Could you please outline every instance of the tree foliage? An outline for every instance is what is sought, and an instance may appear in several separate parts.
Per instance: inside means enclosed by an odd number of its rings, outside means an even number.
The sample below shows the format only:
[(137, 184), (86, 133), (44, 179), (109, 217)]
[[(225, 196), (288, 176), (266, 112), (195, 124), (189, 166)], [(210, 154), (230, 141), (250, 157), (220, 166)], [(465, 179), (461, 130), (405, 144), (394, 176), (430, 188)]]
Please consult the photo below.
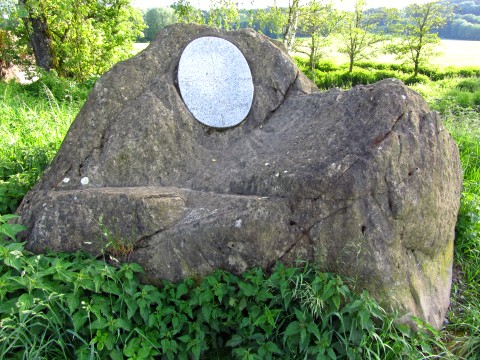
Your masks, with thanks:
[(289, 0), (288, 7), (284, 7), (278, 6), (277, 1), (275, 1), (273, 6), (263, 9), (259, 9), (255, 14), (255, 21), (258, 21), (260, 29), (266, 28), (271, 33), (282, 38), (282, 42), (289, 51), (292, 50), (295, 44), (295, 40), (299, 23), (300, 14), (302, 10), (302, 6), (299, 0)]
[[(53, 69), (60, 75), (76, 78), (80, 80), (86, 79), (93, 74), (101, 74), (110, 68), (113, 64), (130, 56), (130, 52), (134, 41), (144, 27), (141, 14), (130, 5), (130, 0), (84, 0), (80, 2), (73, 0), (20, 0), (17, 15), (22, 20), (15, 29), (16, 36), (20, 39), (29, 39), (38, 65), (48, 70)], [(35, 48), (42, 41), (49, 45), (50, 63), (44, 63)]]
[(452, 19), (448, 24), (439, 30), (439, 35), (444, 38), (467, 40), (480, 40), (480, 0), (473, 1), (455, 0), (450, 0), (450, 4), (454, 5), (454, 12), (455, 14)]
[(205, 19), (204, 15), (201, 10), (197, 8), (188, 0), (177, 0), (172, 6), (177, 17), (179, 22), (186, 23), (190, 23), (205, 24)]
[(240, 15), (237, 3), (232, 0), (215, 0), (210, 2), (210, 7), (208, 13), (207, 20), (207, 24), (214, 27), (218, 28), (222, 28), (228, 30), (238, 28), (240, 24)]
[(299, 27), (303, 32), (309, 36), (308, 45), (308, 51), (302, 51), (301, 48), (297, 48), (297, 51), (306, 53), (309, 57), (310, 69), (313, 77), (315, 73), (314, 71), (315, 65), (321, 56), (321, 49), (329, 45), (328, 37), (337, 29), (342, 17), (340, 12), (334, 8), (332, 0), (312, 0), (305, 6), (301, 8), (300, 15), (300, 23)]
[(168, 25), (172, 24), (178, 21), (176, 14), (172, 8), (151, 8), (146, 11), (143, 17), (146, 27), (144, 30), (144, 36), (142, 40), (148, 42), (152, 41), (157, 33), (163, 28)]
[(180, 22), (188, 23), (207, 24), (207, 25), (228, 30), (239, 28), (241, 20), (241, 13), (238, 7), (238, 3), (232, 0), (209, 0), (210, 5), (208, 11), (204, 11), (194, 6), (190, 0), (179, 0), (172, 5), (172, 7)]
[(340, 38), (341, 45), (338, 52), (348, 55), (349, 61), (349, 72), (352, 72), (354, 63), (356, 60), (366, 59), (375, 54), (375, 49), (374, 45), (379, 43), (387, 38), (384, 28), (380, 27), (381, 20), (388, 19), (388, 13), (386, 9), (382, 9), (382, 11), (370, 12), (366, 10), (366, 0), (356, 0), (354, 11), (345, 13), (340, 31)]
[(435, 53), (435, 49), (440, 41), (437, 30), (446, 24), (453, 13), (453, 7), (448, 3), (441, 1), (433, 1), (423, 4), (413, 4), (405, 8), (402, 14), (398, 18), (394, 27), (394, 31), (400, 40), (392, 43), (388, 48), (390, 52), (396, 54), (398, 58), (405, 59), (413, 64), (414, 70), (414, 76), (418, 75), (420, 65), (427, 62)]

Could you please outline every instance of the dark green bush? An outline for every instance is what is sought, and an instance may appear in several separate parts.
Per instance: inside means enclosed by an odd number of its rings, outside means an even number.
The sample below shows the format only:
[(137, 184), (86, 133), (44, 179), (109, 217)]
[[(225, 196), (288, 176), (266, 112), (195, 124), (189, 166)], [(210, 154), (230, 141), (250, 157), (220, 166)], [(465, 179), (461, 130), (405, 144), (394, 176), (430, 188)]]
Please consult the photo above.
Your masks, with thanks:
[(480, 79), (478, 78), (468, 78), (461, 81), (457, 84), (457, 88), (460, 90), (469, 92), (474, 93), (479, 90), (480, 90)]
[(430, 81), (429, 77), (425, 76), (427, 75), (422, 75), (420, 74), (416, 76), (413, 76), (413, 75), (405, 79), (404, 81), (406, 85), (411, 85), (421, 83), (426, 83)]
[(473, 95), (472, 101), (473, 99), (473, 104), (478, 107), (480, 107), (480, 91), (476, 91)]

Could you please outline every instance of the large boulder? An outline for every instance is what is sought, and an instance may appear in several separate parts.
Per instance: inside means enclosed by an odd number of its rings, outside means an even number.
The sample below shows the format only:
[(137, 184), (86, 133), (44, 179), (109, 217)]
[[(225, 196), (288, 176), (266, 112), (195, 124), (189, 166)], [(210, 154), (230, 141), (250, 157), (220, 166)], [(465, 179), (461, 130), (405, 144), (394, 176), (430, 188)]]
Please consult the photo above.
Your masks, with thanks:
[[(134, 261), (143, 265), (150, 280), (164, 278), (175, 281), (193, 275), (204, 275), (219, 267), (238, 274), (255, 265), (269, 270), (277, 261), (293, 266), (299, 259), (312, 262), (321, 269), (346, 275), (356, 280), (358, 287), (369, 290), (384, 306), (421, 317), (440, 328), (449, 303), (455, 225), (461, 190), (461, 172), (458, 149), (436, 113), (430, 111), (424, 99), (397, 80), (391, 79), (345, 91), (337, 89), (321, 92), (300, 72), (285, 52), (267, 38), (251, 30), (227, 32), (196, 25), (174, 25), (163, 30), (149, 47), (132, 59), (118, 64), (99, 79), (83, 108), (72, 125), (56, 158), (32, 191), (28, 193), (19, 209), (20, 221), (29, 228), (23, 235), (30, 250), (41, 252), (48, 249), (66, 251), (86, 250), (94, 254), (107, 253), (121, 261)], [(183, 102), (177, 84), (177, 68), (182, 51), (193, 38), (215, 36), (228, 40), (241, 50), (250, 67), (254, 85), (253, 105), (245, 121), (233, 128), (219, 130), (207, 127), (194, 119)]]

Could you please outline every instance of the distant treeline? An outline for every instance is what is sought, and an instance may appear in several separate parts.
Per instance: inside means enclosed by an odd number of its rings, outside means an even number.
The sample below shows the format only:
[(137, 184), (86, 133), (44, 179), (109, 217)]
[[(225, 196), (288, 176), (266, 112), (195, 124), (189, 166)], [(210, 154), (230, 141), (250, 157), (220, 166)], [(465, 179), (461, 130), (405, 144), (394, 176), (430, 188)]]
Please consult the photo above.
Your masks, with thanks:
[[(442, 38), (465, 40), (476, 40), (480, 41), (480, 0), (444, 0), (454, 6), (454, 15), (445, 27), (438, 29), (438, 34)], [(144, 36), (137, 39), (137, 41), (144, 42), (148, 42), (152, 40), (157, 32), (166, 25), (176, 22), (177, 19), (172, 8), (156, 8), (147, 10), (143, 15), (147, 26), (144, 32)], [(250, 27), (272, 38), (277, 38), (280, 34), (274, 29), (270, 29), (270, 23), (262, 23), (253, 15), (257, 10), (252, 10), (238, 9), (239, 17), (239, 22), (232, 27), (235, 28), (241, 28)], [(202, 10), (202, 15), (205, 19), (205, 23), (208, 23), (209, 12)], [(297, 36), (308, 36), (308, 34), (303, 34), (301, 28), (297, 30)], [(380, 12), (381, 9), (370, 9), (369, 12)], [(382, 22), (381, 15), (377, 21)], [(387, 18), (384, 23), (388, 23)]]
[(450, 0), (449, 2), (455, 5), (455, 14), (451, 21), (443, 28), (439, 30), (439, 36), (443, 38), (466, 40), (480, 40), (480, 0), (471, 0), (467, 1), (463, 0)]

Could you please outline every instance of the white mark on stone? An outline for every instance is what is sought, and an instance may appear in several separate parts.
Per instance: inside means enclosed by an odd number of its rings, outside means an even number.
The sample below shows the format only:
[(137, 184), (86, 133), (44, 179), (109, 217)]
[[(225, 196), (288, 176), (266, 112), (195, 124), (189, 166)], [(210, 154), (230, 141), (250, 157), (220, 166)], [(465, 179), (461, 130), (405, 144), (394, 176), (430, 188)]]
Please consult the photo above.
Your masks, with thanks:
[(238, 219), (237, 221), (236, 219), (235, 226), (237, 228), (241, 228), (242, 224), (242, 219)]
[(68, 183), (70, 180), (71, 179), (67, 177), (63, 179), (63, 181), (64, 183)]
[(289, 172), (287, 171), (286, 169), (284, 172), (285, 174)]
[(89, 182), (89, 178), (87, 177), (83, 177), (80, 182), (81, 182), (82, 185), (87, 185)]
[(91, 243), (93, 242), (84, 242), (84, 244), (89, 245), (93, 244)]
[(404, 95), (402, 95), (402, 99), (404, 99), (405, 101), (406, 97), (405, 95)]
[(181, 224), (187, 224), (192, 223), (204, 218), (214, 215), (218, 212), (218, 209), (213, 209), (213, 210), (205, 208), (198, 208), (200, 209), (195, 209), (193, 210), (189, 213), (181, 220)]
[(279, 177), (280, 173), (276, 173), (275, 176), (278, 177)]
[(269, 165), (268, 161), (266, 164), (265, 162), (265, 166), (268, 166)]
[(213, 162), (214, 162), (218, 161), (215, 159), (210, 160)]

